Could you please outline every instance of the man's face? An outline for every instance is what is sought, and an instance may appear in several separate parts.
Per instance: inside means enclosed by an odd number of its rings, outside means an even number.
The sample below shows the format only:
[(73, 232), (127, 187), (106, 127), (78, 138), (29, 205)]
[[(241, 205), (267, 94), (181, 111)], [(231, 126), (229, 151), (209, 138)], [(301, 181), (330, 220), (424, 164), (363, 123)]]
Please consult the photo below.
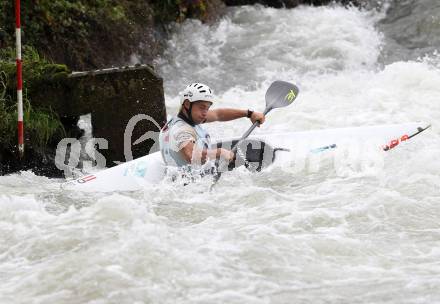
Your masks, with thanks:
[[(193, 103), (192, 110), (192, 117), (193, 121), (197, 124), (203, 123), (206, 120), (208, 111), (212, 104), (211, 102), (205, 101), (197, 101)], [(188, 104), (185, 106), (187, 110), (189, 109), (189, 102), (187, 102)]]

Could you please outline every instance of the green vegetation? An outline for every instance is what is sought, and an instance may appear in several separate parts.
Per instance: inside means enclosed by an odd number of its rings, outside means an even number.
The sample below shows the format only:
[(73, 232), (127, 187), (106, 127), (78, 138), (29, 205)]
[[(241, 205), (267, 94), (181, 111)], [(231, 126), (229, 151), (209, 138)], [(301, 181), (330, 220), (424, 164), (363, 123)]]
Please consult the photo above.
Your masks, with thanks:
[[(15, 81), (16, 77), (15, 63), (12, 62), (13, 51), (9, 49), (0, 50), (0, 149), (13, 150), (17, 143), (17, 126), (16, 85)], [(44, 149), (49, 142), (57, 140), (65, 135), (65, 131), (56, 113), (49, 108), (45, 109), (41, 108), (33, 108), (27, 94), (28, 90), (24, 90), (23, 101), (24, 110), (23, 114), (25, 127), (25, 141), (37, 152), (43, 153)], [(27, 47), (24, 51), (24, 56), (23, 58), (26, 63), (23, 73), (25, 77), (25, 83), (38, 83), (47, 79), (57, 77), (69, 72), (65, 66), (51, 64), (39, 57), (38, 53), (32, 48)]]
[[(61, 62), (76, 70), (86, 70), (105, 67), (127, 63), (132, 53), (140, 54), (146, 61), (151, 60), (159, 53), (164, 42), (160, 32), (168, 22), (180, 22), (187, 18), (196, 18), (206, 20), (210, 0), (79, 0), (75, 1), (67, 0), (36, 0), (34, 1), (22, 1), (22, 24), (24, 45), (33, 46), (40, 53), (56, 62)], [(14, 1), (6, 0), (0, 0), (0, 47), (14, 47), (15, 39), (15, 30)]]
[[(25, 38), (25, 43), (29, 45), (42, 45), (46, 43), (52, 43), (64, 36), (66, 38), (72, 38), (76, 40), (87, 37), (94, 26), (102, 26), (103, 21), (107, 23), (120, 22), (128, 22), (124, 7), (118, 1), (98, 0), (89, 1), (87, 0), (78, 1), (60, 0), (38, 0), (36, 1), (22, 1), (22, 21)], [(4, 24), (3, 35), (8, 37), (7, 42), (14, 42), (13, 38), (15, 21), (14, 8), (14, 1), (5, 0), (1, 0), (0, 5), (1, 19)], [(49, 33), (54, 33), (52, 38)]]
[[(70, 74), (70, 70), (64, 65), (52, 63), (43, 57), (41, 57), (35, 48), (30, 46), (25, 46), (23, 49), (23, 86), (32, 92), (32, 88), (37, 87), (42, 81), (55, 80), (59, 78), (63, 78)], [(0, 70), (8, 74), (7, 81), (8, 95), (12, 94), (16, 89), (16, 76), (15, 53), (15, 49), (9, 47), (0, 50)]]
[[(64, 0), (37, 0), (35, 1), (22, 1), (23, 44), (37, 48), (38, 52), (57, 62), (61, 62), (76, 70), (84, 70), (107, 66), (111, 64), (128, 58), (145, 38), (145, 33), (152, 24), (152, 10), (147, 1), (113, 0), (80, 0), (76, 1)], [(7, 47), (13, 47), (15, 41), (13, 1), (5, 0), (0, 0), (0, 45)]]

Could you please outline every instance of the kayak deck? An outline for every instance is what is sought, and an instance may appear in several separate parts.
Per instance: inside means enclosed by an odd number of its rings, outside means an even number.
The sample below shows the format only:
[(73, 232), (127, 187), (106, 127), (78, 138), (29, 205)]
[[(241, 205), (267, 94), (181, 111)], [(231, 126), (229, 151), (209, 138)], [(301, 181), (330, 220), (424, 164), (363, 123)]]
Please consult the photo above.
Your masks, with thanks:
[[(406, 124), (386, 125), (366, 127), (359, 127), (308, 131), (272, 134), (259, 134), (251, 136), (242, 142), (239, 146), (238, 152), (239, 156), (231, 169), (241, 166), (245, 164), (244, 158), (252, 165), (247, 167), (252, 171), (260, 171), (270, 166), (278, 160), (283, 161), (288, 160), (292, 153), (314, 154), (346, 147), (354, 144), (364, 148), (368, 146), (379, 148), (388, 151), (407, 141), (431, 126), (425, 123), (408, 123)], [(166, 168), (159, 151), (123, 164), (61, 184), (61, 189), (90, 192), (131, 191), (142, 189), (145, 185), (159, 183), (166, 176)], [(229, 149), (238, 141), (237, 137), (214, 142), (219, 147)]]

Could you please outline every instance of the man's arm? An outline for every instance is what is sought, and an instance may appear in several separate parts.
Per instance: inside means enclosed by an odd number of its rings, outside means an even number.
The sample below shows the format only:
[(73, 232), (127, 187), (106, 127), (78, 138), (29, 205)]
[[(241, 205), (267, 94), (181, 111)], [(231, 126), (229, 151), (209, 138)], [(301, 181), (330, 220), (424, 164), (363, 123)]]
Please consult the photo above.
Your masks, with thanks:
[(222, 148), (210, 149), (198, 149), (192, 141), (187, 141), (179, 152), (188, 163), (198, 162), (201, 164), (205, 163), (207, 158), (214, 159), (220, 157), (230, 161), (234, 158), (234, 153), (228, 150)]
[(222, 109), (209, 110), (207, 116), (207, 122), (220, 121), (228, 121), (240, 118), (246, 117), (247, 115), (247, 110), (234, 109), (226, 108), (220, 108)]
[[(227, 108), (220, 108), (222, 109), (209, 110), (207, 116), (206, 122), (223, 121), (228, 121), (240, 118), (247, 117), (248, 111), (248, 110), (235, 109)], [(257, 112), (253, 112), (250, 118), (253, 124), (257, 120), (261, 122), (260, 123), (260, 124), (264, 123), (265, 119), (265, 117), (263, 113)]]

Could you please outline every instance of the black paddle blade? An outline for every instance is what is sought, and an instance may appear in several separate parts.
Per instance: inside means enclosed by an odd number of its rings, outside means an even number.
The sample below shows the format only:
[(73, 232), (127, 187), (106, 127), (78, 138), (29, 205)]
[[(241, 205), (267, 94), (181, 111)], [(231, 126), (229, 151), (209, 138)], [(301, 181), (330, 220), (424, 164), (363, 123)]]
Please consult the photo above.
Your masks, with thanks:
[(293, 84), (283, 81), (274, 81), (270, 86), (267, 91), (265, 96), (266, 102), (266, 112), (270, 111), (271, 109), (285, 107), (291, 104), (295, 100), (298, 95), (299, 91), (298, 87)]

